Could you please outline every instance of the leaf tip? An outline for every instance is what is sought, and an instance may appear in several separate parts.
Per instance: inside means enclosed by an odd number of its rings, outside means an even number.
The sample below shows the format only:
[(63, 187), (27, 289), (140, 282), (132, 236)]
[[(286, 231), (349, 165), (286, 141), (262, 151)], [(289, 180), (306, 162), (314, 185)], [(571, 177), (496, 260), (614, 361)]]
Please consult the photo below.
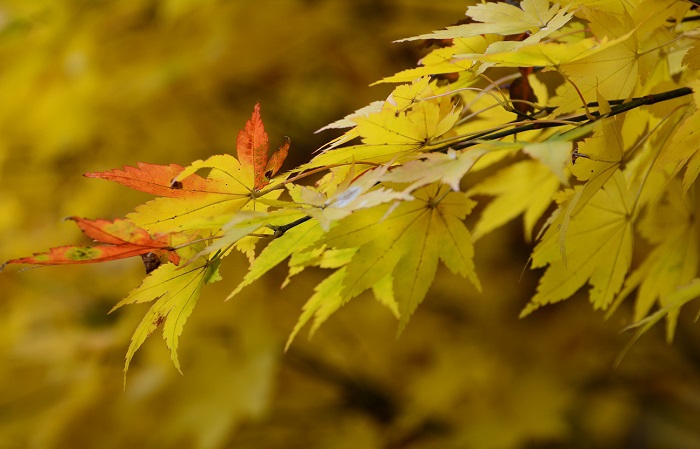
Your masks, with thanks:
[(398, 325), (396, 335), (396, 339), (400, 338), (404, 331), (408, 323), (408, 319), (405, 319), (401, 318)]
[(518, 317), (519, 319), (523, 319), (525, 318), (540, 307), (540, 305), (529, 303), (520, 313)]
[(287, 353), (296, 335), (296, 332), (292, 332), (288, 338), (285, 344), (284, 351), (285, 355)]
[(239, 286), (227, 296), (224, 300), (224, 302), (227, 302), (240, 292), (242, 288), (243, 287)]
[(184, 374), (181, 368), (178, 357), (176, 351), (173, 350), (171, 357), (171, 359), (175, 367), (179, 373), (180, 375), (184, 376)]

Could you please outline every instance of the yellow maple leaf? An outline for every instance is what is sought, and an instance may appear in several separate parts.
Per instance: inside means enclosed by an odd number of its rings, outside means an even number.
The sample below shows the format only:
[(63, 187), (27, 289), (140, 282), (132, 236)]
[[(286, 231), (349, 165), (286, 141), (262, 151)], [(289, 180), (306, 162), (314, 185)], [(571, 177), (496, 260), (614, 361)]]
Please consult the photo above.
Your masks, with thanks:
[(677, 315), (681, 307), (689, 302), (700, 298), (700, 278), (694, 278), (693, 280), (684, 285), (677, 287), (667, 298), (666, 305), (654, 313), (628, 327), (627, 329), (637, 329), (634, 336), (621, 353), (617, 360), (618, 365), (624, 355), (639, 338), (647, 331), (662, 319), (671, 315)]
[(345, 301), (342, 294), (343, 282), (347, 270), (343, 267), (331, 274), (317, 285), (314, 290), (315, 292), (309, 300), (303, 305), (302, 313), (288, 338), (285, 347), (285, 351), (289, 348), (294, 339), (301, 329), (313, 318), (314, 321), (310, 331), (310, 336), (313, 335), (323, 322), (342, 306)]
[(690, 68), (694, 70), (700, 70), (700, 42), (696, 42), (693, 46), (689, 48), (683, 58), (682, 63)]
[[(474, 66), (475, 62), (459, 56), (463, 54), (476, 53), (484, 53), (491, 44), (502, 39), (500, 36), (479, 34), (475, 36), (454, 38), (451, 46), (434, 49), (419, 61), (419, 66), (414, 68), (404, 70), (393, 75), (382, 79), (374, 84), (390, 82), (409, 82), (419, 77), (431, 76), (443, 74), (468, 72), (479, 73)], [(471, 77), (470, 81), (474, 81), (476, 77)], [(469, 83), (462, 81), (463, 85)]]
[(132, 358), (144, 342), (159, 326), (163, 325), (163, 336), (171, 353), (171, 358), (176, 368), (181, 372), (177, 351), (179, 338), (183, 330), (186, 321), (194, 309), (202, 288), (206, 284), (215, 282), (221, 279), (218, 270), (220, 259), (209, 259), (201, 257), (185, 267), (179, 267), (171, 263), (160, 266), (149, 275), (138, 288), (131, 291), (129, 295), (112, 308), (112, 312), (123, 305), (155, 301), (134, 331), (126, 356), (124, 371), (125, 375), (129, 368)]
[(434, 277), (439, 259), (452, 271), (468, 278), (479, 288), (479, 283), (474, 271), (471, 235), (462, 221), (471, 210), (475, 203), (460, 192), (454, 192), (437, 184), (433, 184), (412, 192), (416, 200), (404, 202), (390, 212), (388, 205), (353, 214), (328, 233), (321, 242), (334, 248), (358, 248), (350, 262), (346, 265), (347, 273), (344, 278), (344, 297), (349, 299), (374, 286), (390, 274), (394, 280), (394, 293), (400, 315), (400, 328), (404, 327), (414, 310), (423, 299)]
[[(588, 22), (588, 27), (601, 44), (590, 54), (575, 58), (558, 66), (560, 70), (569, 80), (557, 90), (557, 98), (551, 103), (559, 108), (558, 113), (571, 111), (581, 106), (581, 95), (587, 103), (598, 94), (610, 99), (627, 99), (639, 94), (657, 61), (662, 57), (658, 50), (664, 45), (658, 41), (664, 39), (651, 31), (658, 29), (667, 16), (667, 9), (671, 3), (669, 0), (649, 0), (639, 5), (632, 11), (615, 16), (598, 9), (582, 7), (582, 13)], [(666, 41), (672, 37), (666, 36)]]
[(557, 302), (568, 298), (587, 282), (591, 285), (590, 300), (596, 309), (606, 309), (620, 290), (631, 263), (633, 238), (632, 224), (634, 211), (632, 197), (628, 190), (626, 181), (621, 171), (616, 171), (603, 189), (598, 191), (570, 223), (565, 238), (567, 256), (565, 260), (560, 250), (560, 241), (561, 225), (567, 202), (576, 191), (569, 191), (568, 197), (560, 207), (559, 213), (552, 222), (538, 245), (533, 252), (532, 261), (532, 268), (548, 266), (540, 280), (536, 294), (520, 315), (525, 316), (543, 305)]
[(461, 108), (452, 104), (450, 97), (435, 96), (432, 88), (428, 84), (428, 80), (423, 78), (410, 85), (397, 87), (380, 111), (358, 116), (352, 119), (357, 126), (349, 132), (352, 137), (357, 136), (362, 140), (361, 144), (329, 149), (317, 156), (310, 162), (298, 169), (303, 170), (331, 165), (368, 162), (381, 163), (392, 161), (399, 162), (417, 152), (430, 149), (433, 142), (451, 130), (460, 116)]
[(685, 190), (688, 190), (695, 180), (700, 172), (700, 132), (697, 131), (700, 129), (700, 84), (697, 80), (690, 83), (694, 91), (693, 96), (693, 101), (688, 106), (684, 117), (680, 120), (680, 124), (675, 128), (671, 138), (672, 144), (664, 146), (659, 157), (659, 167), (663, 169), (668, 164), (674, 164), (674, 173), (678, 172), (685, 166), (683, 186)]
[(381, 185), (377, 185), (386, 173), (390, 166), (385, 165), (356, 174), (353, 164), (346, 174), (344, 179), (337, 188), (333, 190), (332, 194), (326, 194), (309, 187), (296, 185), (288, 186), (290, 194), (296, 203), (305, 206), (302, 211), (317, 220), (323, 229), (327, 231), (331, 225), (357, 210), (369, 208), (385, 203), (410, 200), (413, 198), (405, 191), (396, 191)]
[[(695, 216), (698, 212), (693, 193), (684, 195), (680, 180), (675, 177), (667, 181), (667, 193), (662, 203), (648, 208), (646, 214), (639, 224), (639, 230), (642, 236), (655, 246), (643, 262), (627, 279), (623, 289), (617, 297), (611, 311), (637, 288), (637, 293), (635, 302), (634, 321), (640, 321), (646, 317), (656, 302), (663, 308), (670, 304), (668, 299), (679, 287), (688, 283), (697, 276), (700, 263), (700, 255), (697, 250), (700, 246), (700, 230)], [(666, 314), (667, 324), (667, 340), (671, 340), (674, 335), (679, 309), (672, 309)]]
[(450, 149), (445, 153), (428, 153), (422, 159), (408, 162), (397, 167), (382, 177), (382, 182), (412, 183), (403, 190), (410, 192), (420, 187), (437, 182), (449, 185), (455, 192), (460, 190), (459, 183), (464, 176), (489, 149), (484, 145), (458, 151)]
[(470, 196), (475, 195), (488, 195), (496, 197), (484, 209), (473, 231), (473, 237), (475, 241), (484, 235), (501, 226), (519, 215), (523, 214), (525, 238), (529, 241), (535, 224), (552, 202), (551, 198), (561, 184), (555, 174), (544, 165), (536, 161), (526, 160), (506, 167), (478, 184), (467, 192)]
[[(587, 182), (582, 187), (578, 188), (566, 207), (562, 220), (560, 241), (563, 255), (566, 259), (565, 241), (569, 222), (608, 181), (618, 169), (623, 160), (625, 147), (622, 131), (622, 124), (623, 118), (617, 116), (602, 120), (601, 130), (595, 132), (593, 136), (580, 144), (574, 154), (575, 160), (571, 170), (578, 180)], [(605, 115), (611, 111), (609, 104), (603, 97), (599, 95), (600, 113)]]
[(505, 2), (483, 3), (468, 7), (466, 15), (477, 22), (454, 26), (427, 34), (400, 40), (405, 41), (424, 39), (446, 39), (477, 36), (483, 34), (513, 35), (528, 32), (535, 33), (542, 29), (546, 29), (552, 32), (565, 24), (555, 19), (565, 15), (565, 10), (560, 10), (559, 4), (550, 5), (549, 0), (522, 0), (519, 7)]

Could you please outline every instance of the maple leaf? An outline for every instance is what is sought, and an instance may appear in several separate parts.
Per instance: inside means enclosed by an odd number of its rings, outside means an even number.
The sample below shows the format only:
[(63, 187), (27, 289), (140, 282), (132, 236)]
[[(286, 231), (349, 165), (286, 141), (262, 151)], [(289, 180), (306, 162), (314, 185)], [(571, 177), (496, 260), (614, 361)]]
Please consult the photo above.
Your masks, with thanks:
[(557, 90), (558, 95), (551, 103), (559, 107), (558, 112), (566, 112), (581, 106), (581, 96), (587, 101), (591, 101), (596, 94), (609, 98), (627, 99), (638, 94), (652, 74), (652, 69), (664, 56), (658, 52), (669, 41), (669, 36), (652, 32), (663, 27), (673, 0), (646, 0), (631, 10), (617, 16), (592, 8), (582, 8), (583, 15), (589, 22), (588, 27), (601, 44), (593, 53), (578, 57), (558, 67), (570, 82), (563, 85)]
[(520, 34), (526, 32), (537, 32), (543, 28), (550, 34), (562, 26), (571, 18), (573, 14), (567, 14), (565, 9), (560, 10), (558, 3), (551, 6), (549, 0), (524, 0), (520, 2), (520, 8), (505, 2), (483, 3), (468, 7), (466, 15), (479, 23), (468, 23), (449, 27), (444, 30), (439, 30), (432, 33), (400, 40), (405, 41), (421, 39), (445, 39), (476, 36), (482, 34), (494, 34), (507, 35)]
[(411, 195), (402, 191), (396, 191), (377, 184), (387, 172), (389, 166), (385, 165), (365, 171), (356, 176), (354, 164), (346, 174), (344, 179), (332, 193), (328, 195), (308, 187), (295, 185), (288, 186), (290, 193), (296, 204), (305, 205), (303, 211), (318, 221), (322, 228), (327, 231), (332, 224), (360, 209), (370, 208), (385, 203), (412, 199)]
[(317, 285), (314, 289), (315, 292), (309, 300), (304, 304), (301, 315), (294, 327), (287, 340), (284, 351), (288, 350), (299, 331), (313, 318), (314, 322), (310, 331), (310, 335), (313, 335), (323, 322), (341, 307), (346, 300), (342, 294), (343, 283), (347, 270), (343, 267), (333, 273)]
[(248, 271), (241, 282), (232, 293), (228, 295), (227, 300), (239, 293), (245, 286), (249, 285), (283, 261), (293, 253), (302, 251), (319, 240), (325, 234), (318, 222), (312, 221), (307, 221), (285, 232), (282, 236), (277, 238), (268, 244), (265, 248), (251, 264)]
[[(306, 252), (312, 257), (297, 263), (338, 269), (315, 288), (315, 293), (303, 307), (303, 312), (288, 339), (287, 348), (306, 323), (314, 319), (310, 334), (314, 333), (328, 317), (351, 299), (367, 289), (372, 289), (377, 300), (389, 308), (399, 320), (399, 330), (403, 329), (414, 311), (425, 296), (437, 270), (438, 261), (442, 260), (451, 271), (469, 279), (480, 290), (480, 285), (474, 270), (471, 237), (462, 221), (475, 204), (462, 193), (444, 189), (437, 183), (415, 191), (415, 200), (403, 202), (395, 208), (385, 205), (359, 211), (345, 219), (319, 240), (320, 253), (312, 249)], [(333, 255), (326, 259), (327, 252)]]
[(551, 198), (560, 186), (560, 182), (554, 174), (544, 165), (535, 161), (525, 160), (504, 168), (492, 176), (479, 183), (468, 191), (467, 195), (490, 195), (496, 197), (484, 209), (473, 231), (473, 237), (474, 241), (523, 213), (525, 237), (529, 242), (535, 224), (551, 203)]
[[(655, 245), (641, 265), (630, 274), (626, 281), (623, 289), (616, 298), (609, 314), (628, 296), (637, 288), (634, 312), (634, 320), (639, 321), (648, 315), (655, 302), (662, 308), (669, 305), (669, 299), (680, 286), (686, 284), (697, 276), (700, 262), (697, 250), (700, 246), (700, 230), (695, 217), (698, 211), (692, 195), (684, 195), (680, 180), (673, 178), (667, 181), (668, 188), (663, 202), (655, 207), (648, 208), (645, 216), (641, 221), (638, 228), (644, 238)], [(667, 312), (667, 341), (672, 341), (678, 316), (678, 308)]]
[(356, 124), (353, 119), (363, 116), (367, 116), (372, 113), (377, 112), (384, 106), (385, 101), (375, 101), (361, 108), (352, 113), (347, 115), (343, 118), (327, 125), (314, 132), (319, 133), (326, 130), (335, 129), (351, 128), (357, 125)]
[(306, 217), (305, 210), (297, 208), (286, 208), (273, 211), (242, 211), (232, 214), (228, 214), (193, 223), (190, 225), (196, 228), (203, 227), (220, 227), (221, 231), (214, 242), (198, 253), (197, 256), (202, 256), (223, 250), (222, 257), (227, 254), (227, 249), (238, 243), (254, 232), (265, 233), (273, 238), (275, 228)]
[(688, 190), (695, 180), (700, 172), (700, 132), (697, 132), (700, 128), (700, 84), (697, 80), (689, 84), (694, 89), (693, 98), (693, 102), (688, 106), (686, 114), (675, 129), (672, 139), (672, 145), (668, 145), (663, 148), (659, 158), (659, 168), (663, 169), (667, 164), (671, 163), (675, 164), (675, 168), (674, 172), (679, 172), (681, 168), (686, 167), (683, 184), (685, 190)]
[(302, 272), (305, 268), (313, 266), (330, 269), (340, 268), (345, 265), (350, 261), (357, 248), (351, 248), (339, 249), (329, 248), (325, 245), (312, 247), (304, 251), (293, 253), (290, 258), (288, 263), (289, 269), (288, 275), (282, 284), (283, 289), (289, 283), (292, 277)]
[(404, 327), (415, 309), (423, 299), (434, 277), (438, 260), (442, 260), (451, 271), (469, 279), (479, 289), (479, 282), (474, 271), (471, 236), (462, 221), (475, 204), (462, 193), (444, 189), (439, 185), (434, 184), (417, 190), (413, 194), (416, 200), (403, 202), (391, 210), (385, 205), (355, 213), (330, 230), (320, 243), (332, 248), (358, 248), (347, 266), (343, 294), (346, 299), (354, 297), (365, 290), (371, 288), (388, 275), (393, 275), (395, 297), (401, 317), (400, 328)]
[(94, 172), (83, 174), (87, 177), (103, 179), (116, 182), (132, 189), (165, 197), (186, 198), (201, 194), (215, 192), (222, 187), (216, 179), (209, 179), (194, 175), (190, 176), (182, 181), (172, 182), (185, 168), (177, 164), (161, 165), (138, 162), (137, 167), (125, 166), (121, 169), (117, 169), (101, 172)]
[[(571, 217), (577, 214), (587, 203), (608, 181), (618, 169), (622, 163), (625, 151), (625, 144), (622, 131), (622, 124), (624, 119), (616, 116), (602, 120), (602, 131), (595, 132), (593, 136), (580, 143), (574, 155), (575, 159), (571, 171), (581, 181), (587, 181), (583, 188), (576, 190), (576, 194), (571, 200), (566, 211), (563, 224), (565, 229)], [(603, 97), (599, 97), (600, 113), (605, 115), (611, 111), (609, 104)]]
[[(340, 268), (333, 273), (316, 286), (313, 295), (303, 306), (302, 313), (289, 336), (285, 347), (285, 351), (289, 349), (295, 338), (304, 326), (313, 318), (313, 322), (309, 330), (309, 338), (311, 338), (324, 322), (347, 302), (347, 298), (342, 294), (344, 281), (348, 270), (343, 265), (347, 264), (354, 253), (354, 249), (349, 252), (341, 250), (341, 259)], [(372, 290), (377, 300), (388, 308), (396, 318), (400, 319), (400, 313), (394, 296), (393, 281), (393, 275), (388, 275), (373, 286)], [(338, 268), (336, 264), (325, 266), (320, 262), (321, 268)], [(338, 251), (331, 250), (336, 255)]]
[(450, 149), (445, 153), (429, 153), (419, 160), (409, 161), (397, 167), (382, 178), (382, 182), (411, 183), (404, 191), (410, 192), (416, 189), (436, 182), (440, 182), (448, 185), (455, 191), (459, 191), (459, 185), (462, 178), (488, 150), (482, 146), (476, 146), (467, 150), (457, 151)]
[(696, 278), (686, 284), (677, 287), (667, 298), (663, 307), (654, 313), (638, 321), (626, 329), (637, 329), (633, 338), (623, 350), (617, 361), (618, 365), (623, 356), (640, 337), (663, 318), (671, 316), (677, 316), (680, 308), (689, 302), (700, 298), (700, 278)]
[(238, 159), (242, 166), (247, 170), (252, 170), (253, 176), (253, 189), (260, 190), (269, 183), (269, 179), (277, 173), (281, 167), (288, 153), (290, 142), (288, 137), (276, 152), (269, 156), (269, 140), (262, 121), (260, 113), (260, 103), (256, 103), (251, 117), (247, 122), (243, 130), (239, 132), (237, 140), (237, 153)]
[(176, 228), (184, 225), (189, 221), (204, 217), (216, 216), (226, 212), (233, 212), (241, 209), (252, 200), (251, 191), (252, 177), (247, 176), (240, 164), (232, 155), (216, 155), (209, 157), (206, 161), (199, 160), (192, 163), (171, 180), (172, 184), (183, 183), (191, 176), (197, 176), (195, 172), (202, 169), (209, 169), (208, 180), (217, 185), (216, 191), (208, 191), (203, 195), (194, 195), (184, 198), (171, 198), (165, 197), (157, 198), (137, 207), (135, 211), (126, 216), (141, 226), (150, 230), (166, 230)]
[[(477, 36), (455, 38), (449, 47), (434, 49), (419, 61), (419, 67), (408, 69), (383, 79), (373, 84), (393, 82), (411, 82), (417, 78), (437, 75), (470, 72), (475, 75), (481, 71), (475, 65), (475, 61), (460, 57), (458, 55), (474, 53), (484, 53), (491, 44), (502, 38), (492, 35), (475, 35)], [(465, 84), (470, 84), (478, 78), (473, 76), (461, 81)]]
[[(587, 282), (591, 285), (590, 300), (596, 309), (606, 309), (620, 290), (631, 263), (633, 238), (632, 226), (634, 209), (624, 176), (620, 171), (616, 171), (603, 189), (598, 191), (570, 223), (565, 234), (561, 225), (567, 203), (576, 192), (569, 190), (555, 218), (550, 224), (541, 241), (532, 252), (532, 269), (548, 265), (547, 270), (541, 278), (535, 296), (522, 312), (521, 317), (530, 313), (543, 305), (557, 302), (568, 298)], [(561, 233), (564, 233), (567, 251), (565, 260), (560, 249)], [(578, 191), (583, 187), (578, 187), (574, 190)]]
[(595, 38), (587, 38), (572, 44), (554, 42), (550, 42), (522, 45), (494, 52), (481, 54), (477, 53), (468, 53), (455, 56), (477, 61), (493, 63), (498, 66), (505, 67), (556, 67), (601, 51), (611, 44), (605, 41), (599, 45)]
[(360, 137), (362, 144), (328, 149), (308, 163), (298, 168), (304, 170), (331, 165), (369, 162), (373, 163), (400, 162), (421, 150), (428, 151), (436, 140), (451, 130), (459, 118), (461, 108), (452, 104), (450, 98), (442, 97), (435, 97), (435, 91), (427, 78), (422, 78), (409, 85), (397, 86), (381, 110), (364, 115), (353, 117), (356, 127), (346, 133), (349, 138)]
[(689, 48), (683, 58), (682, 63), (692, 69), (696, 70), (700, 70), (700, 42), (696, 42), (693, 46)]
[(84, 234), (103, 244), (94, 246), (81, 246), (71, 245), (52, 248), (47, 252), (34, 254), (33, 256), (9, 260), (2, 265), (12, 264), (56, 265), (96, 263), (115, 260), (150, 253), (167, 256), (168, 260), (177, 265), (180, 259), (173, 246), (186, 242), (189, 237), (181, 233), (174, 233), (151, 235), (145, 230), (136, 226), (133, 222), (125, 219), (105, 220), (101, 219), (93, 220), (76, 217), (68, 217), (75, 222)]
[(194, 308), (203, 286), (221, 279), (218, 270), (221, 258), (216, 258), (211, 260), (202, 257), (182, 268), (169, 264), (161, 265), (148, 276), (139, 287), (131, 291), (129, 295), (113, 307), (113, 311), (127, 304), (143, 303), (156, 300), (135, 330), (127, 351), (124, 370), (125, 376), (133, 356), (147, 338), (162, 324), (163, 328), (163, 336), (171, 353), (171, 359), (178, 371), (182, 372), (177, 354), (178, 342), (186, 321)]
[[(180, 229), (189, 222), (232, 213), (246, 208), (254, 210), (265, 210), (266, 206), (258, 201), (258, 190), (268, 185), (272, 177), (278, 172), (288, 153), (290, 142), (288, 138), (274, 154), (268, 157), (269, 143), (260, 114), (259, 102), (255, 107), (251, 117), (239, 133), (237, 141), (237, 159), (228, 154), (212, 156), (205, 160), (196, 161), (180, 171), (167, 184), (178, 187), (176, 191), (185, 193), (177, 195), (168, 195), (172, 198), (158, 198), (138, 207), (136, 211), (126, 216), (139, 225), (153, 232)], [(268, 198), (274, 199), (282, 193), (278, 190), (267, 193)], [(195, 173), (201, 170), (210, 170), (206, 178), (202, 178)]]

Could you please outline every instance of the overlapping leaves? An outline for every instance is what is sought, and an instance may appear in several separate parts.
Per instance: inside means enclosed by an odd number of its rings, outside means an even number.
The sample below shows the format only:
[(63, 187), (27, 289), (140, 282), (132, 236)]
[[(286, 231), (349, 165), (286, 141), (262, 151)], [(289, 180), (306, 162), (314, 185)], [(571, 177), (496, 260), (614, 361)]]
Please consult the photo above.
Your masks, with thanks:
[[(150, 253), (159, 261), (142, 284), (117, 305), (154, 302), (135, 332), (127, 354), (126, 369), (143, 341), (162, 324), (164, 339), (179, 370), (178, 339), (204, 285), (219, 280), (219, 265), (236, 247), (248, 256), (251, 266), (230, 298), (288, 259), (290, 279), (310, 266), (333, 270), (314, 290), (289, 338), (288, 345), (309, 321), (312, 332), (347, 302), (368, 290), (398, 318), (401, 330), (428, 293), (440, 263), (480, 288), (473, 261), (475, 240), (521, 215), (527, 239), (542, 227), (541, 237), (532, 254), (532, 267), (545, 269), (536, 291), (523, 316), (542, 306), (567, 299), (587, 284), (594, 308), (611, 309), (637, 289), (635, 319), (644, 324), (656, 303), (669, 315), (669, 337), (673, 331), (679, 307), (696, 291), (699, 264), (697, 228), (697, 176), (700, 171), (700, 142), (697, 131), (700, 96), (651, 107), (673, 88), (680, 98), (691, 92), (679, 90), (678, 79), (698, 90), (697, 76), (682, 67), (698, 68), (698, 54), (689, 5), (669, 0), (643, 0), (630, 7), (628, 2), (574, 2), (566, 5), (546, 0), (524, 0), (516, 6), (510, 2), (488, 2), (468, 7), (465, 23), (414, 38), (438, 42), (416, 67), (381, 80), (400, 83), (384, 101), (375, 102), (322, 129), (346, 129), (309, 162), (284, 175), (277, 176), (289, 149), (289, 138), (272, 154), (258, 104), (237, 138), (237, 155), (215, 155), (187, 166), (146, 164), (86, 174), (158, 196), (120, 220), (73, 219), (98, 245), (57, 247), (48, 252), (7, 262), (43, 265), (97, 262)], [(646, 257), (634, 258), (636, 234), (641, 234), (652, 246)], [(465, 223), (477, 200), (485, 202), (472, 233)], [(495, 166), (492, 173), (473, 183), (470, 173)], [(324, 173), (315, 186), (301, 183), (309, 174)]]

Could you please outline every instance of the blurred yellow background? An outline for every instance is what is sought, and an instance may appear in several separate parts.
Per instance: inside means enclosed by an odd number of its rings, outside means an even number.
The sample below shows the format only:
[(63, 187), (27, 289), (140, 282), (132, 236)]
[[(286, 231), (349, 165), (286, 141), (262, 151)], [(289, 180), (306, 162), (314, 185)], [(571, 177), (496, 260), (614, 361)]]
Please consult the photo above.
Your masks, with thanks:
[[(228, 257), (222, 271), (225, 280), (206, 289), (183, 333), (180, 354), (184, 377), (172, 367), (165, 344), (154, 334), (136, 356), (123, 392), (122, 368), (128, 340), (148, 305), (127, 307), (107, 316), (112, 306), (143, 279), (143, 264), (137, 259), (92, 266), (57, 267), (23, 271), (8, 267), (0, 276), (0, 448), (467, 448), (700, 448), (700, 332), (690, 316), (683, 316), (673, 346), (664, 345), (661, 326), (642, 338), (616, 370), (613, 363), (631, 335), (619, 333), (629, 315), (625, 309), (607, 322), (588, 307), (584, 295), (519, 321), (517, 315), (534, 290), (535, 278), (523, 270), (529, 257), (518, 222), (478, 241), (476, 265), (485, 293), (478, 294), (462, 280), (443, 272), (404, 333), (396, 340), (396, 323), (390, 313), (363, 295), (329, 320), (311, 341), (301, 336), (286, 355), (282, 346), (321, 273), (310, 271), (279, 292), (285, 270), (278, 270), (227, 304), (222, 301), (247, 269), (244, 257)], [(69, 215), (111, 219), (125, 214), (150, 197), (104, 181), (83, 178), (80, 174), (144, 162), (182, 164), (234, 149), (236, 136), (258, 100), (273, 148), (289, 135), (293, 146), (284, 170), (304, 161), (333, 135), (313, 131), (389, 93), (390, 86), (367, 87), (371, 82), (414, 65), (422, 53), (416, 44), (390, 44), (394, 40), (439, 28), (461, 19), (468, 3), (452, 0), (51, 0), (0, 0), (0, 259), (5, 260), (63, 244), (85, 243), (76, 227), (60, 221)]]

